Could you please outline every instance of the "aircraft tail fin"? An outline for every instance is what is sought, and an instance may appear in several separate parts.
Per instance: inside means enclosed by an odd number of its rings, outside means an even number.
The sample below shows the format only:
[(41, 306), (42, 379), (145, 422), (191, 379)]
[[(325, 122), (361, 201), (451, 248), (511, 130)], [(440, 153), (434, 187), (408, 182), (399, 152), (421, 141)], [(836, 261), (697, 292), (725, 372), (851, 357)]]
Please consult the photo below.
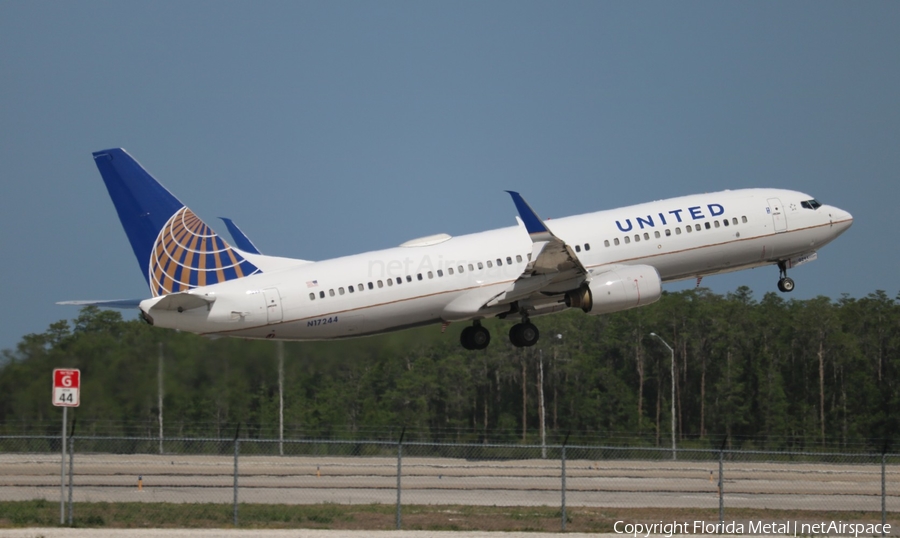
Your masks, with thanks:
[(160, 296), (247, 276), (261, 271), (225, 241), (147, 172), (140, 164), (120, 147), (92, 153), (94, 158), (153, 296)]

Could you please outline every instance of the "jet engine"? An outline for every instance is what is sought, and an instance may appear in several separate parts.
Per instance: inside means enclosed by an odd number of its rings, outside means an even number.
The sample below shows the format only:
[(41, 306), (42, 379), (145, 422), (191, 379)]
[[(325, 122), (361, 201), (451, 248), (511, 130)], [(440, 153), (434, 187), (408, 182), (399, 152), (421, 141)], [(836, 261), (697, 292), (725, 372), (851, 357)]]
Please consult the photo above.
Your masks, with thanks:
[(580, 308), (586, 313), (593, 315), (607, 314), (653, 303), (661, 297), (661, 280), (655, 268), (647, 265), (634, 265), (632, 266), (617, 266), (593, 275), (591, 279), (576, 290), (566, 292), (565, 305), (572, 308)]

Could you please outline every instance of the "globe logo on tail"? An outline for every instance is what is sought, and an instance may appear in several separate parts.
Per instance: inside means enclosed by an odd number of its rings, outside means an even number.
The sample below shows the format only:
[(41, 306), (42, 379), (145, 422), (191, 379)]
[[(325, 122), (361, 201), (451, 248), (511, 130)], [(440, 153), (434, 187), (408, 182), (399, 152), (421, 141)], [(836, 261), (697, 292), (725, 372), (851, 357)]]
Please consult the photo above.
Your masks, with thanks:
[(152, 249), (149, 266), (150, 286), (154, 296), (165, 295), (248, 276), (262, 271), (248, 261), (222, 239), (187, 207), (182, 207), (168, 220), (159, 233)]

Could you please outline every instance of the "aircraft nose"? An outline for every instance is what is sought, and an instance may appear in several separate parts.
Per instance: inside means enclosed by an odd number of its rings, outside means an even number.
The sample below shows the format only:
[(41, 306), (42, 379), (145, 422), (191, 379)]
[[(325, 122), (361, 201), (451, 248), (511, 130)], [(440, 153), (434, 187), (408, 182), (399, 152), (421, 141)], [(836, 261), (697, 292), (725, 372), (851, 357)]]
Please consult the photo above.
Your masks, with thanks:
[(848, 212), (837, 207), (829, 206), (828, 211), (833, 226), (839, 226), (842, 232), (851, 226), (853, 222), (853, 216)]

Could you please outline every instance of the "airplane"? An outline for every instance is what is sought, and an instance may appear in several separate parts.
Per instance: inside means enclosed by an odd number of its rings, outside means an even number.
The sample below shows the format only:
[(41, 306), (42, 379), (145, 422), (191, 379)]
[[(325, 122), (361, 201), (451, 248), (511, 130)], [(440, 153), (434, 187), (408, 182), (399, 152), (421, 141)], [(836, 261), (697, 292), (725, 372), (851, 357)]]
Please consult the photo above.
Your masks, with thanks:
[(432, 324), (468, 323), (459, 338), (466, 350), (486, 349), (492, 336), (481, 320), (496, 318), (516, 320), (509, 331), (510, 342), (517, 347), (534, 346), (541, 334), (531, 318), (571, 308), (598, 316), (650, 304), (660, 299), (663, 283), (770, 265), (779, 268), (778, 290), (788, 293), (795, 288), (787, 270), (816, 259), (818, 250), (852, 226), (852, 214), (800, 192), (767, 188), (732, 190), (674, 198), (546, 221), (542, 220), (519, 193), (507, 190), (518, 212), (515, 226), (455, 237), (443, 233), (406, 241), (397, 247), (316, 262), (263, 255), (229, 219), (225, 221), (238, 247), (230, 245), (157, 181), (123, 149), (117, 148), (92, 153), (152, 294), (152, 298), (108, 301), (70, 301), (59, 303), (140, 309), (140, 317), (151, 325), (213, 336), (224, 335), (251, 339), (322, 340), (365, 336)]

